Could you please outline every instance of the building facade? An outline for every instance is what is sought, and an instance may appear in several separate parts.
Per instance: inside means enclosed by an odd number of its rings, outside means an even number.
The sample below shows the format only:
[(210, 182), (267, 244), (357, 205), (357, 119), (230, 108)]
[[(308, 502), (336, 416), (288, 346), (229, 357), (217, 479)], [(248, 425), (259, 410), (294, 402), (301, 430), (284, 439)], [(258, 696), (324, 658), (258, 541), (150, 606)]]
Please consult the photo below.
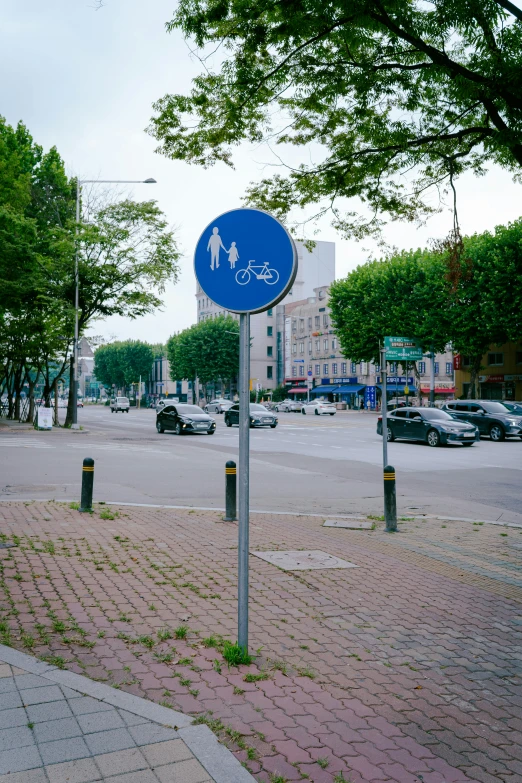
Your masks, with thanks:
[[(278, 377), (295, 399), (324, 397), (333, 402), (346, 403), (351, 409), (363, 406), (376, 407), (381, 395), (381, 378), (379, 365), (373, 362), (355, 362), (343, 356), (332, 322), (329, 304), (329, 285), (314, 288), (313, 296), (301, 301), (278, 306), (277, 322), (278, 328), (277, 342), (281, 349), (278, 355)], [(427, 357), (415, 365), (411, 364), (407, 368), (397, 363), (388, 363), (388, 397), (403, 397), (406, 393), (418, 401), (429, 396), (430, 386), (431, 359)], [(453, 360), (453, 354), (449, 346), (443, 354), (436, 354), (434, 362), (436, 400), (452, 399), (455, 392)]]
[[(482, 358), (478, 379), (478, 391), (473, 392), (473, 397), (480, 399), (522, 401), (522, 341), (507, 343), (498, 347), (492, 346)], [(470, 358), (464, 355), (455, 355), (455, 375), (456, 397), (468, 397), (470, 382)]]
[(159, 357), (154, 359), (148, 384), (147, 392), (149, 397), (153, 399), (162, 398), (170, 398), (177, 397), (180, 402), (192, 402), (192, 381), (185, 380), (173, 381), (170, 377), (170, 367), (168, 359), (164, 357)]
[[(281, 348), (278, 342), (278, 314), (280, 306), (254, 315), (250, 318), (251, 328), (251, 381), (253, 388), (257, 384), (264, 389), (274, 389), (281, 381), (278, 371)], [(292, 288), (281, 304), (289, 305), (312, 296), (315, 288), (329, 286), (335, 278), (335, 243), (317, 241), (313, 249), (309, 251), (302, 242), (296, 242), (298, 258), (298, 271)], [(229, 314), (239, 320), (238, 314), (230, 313), (217, 305), (206, 296), (198, 284), (196, 292), (198, 322), (224, 314)]]

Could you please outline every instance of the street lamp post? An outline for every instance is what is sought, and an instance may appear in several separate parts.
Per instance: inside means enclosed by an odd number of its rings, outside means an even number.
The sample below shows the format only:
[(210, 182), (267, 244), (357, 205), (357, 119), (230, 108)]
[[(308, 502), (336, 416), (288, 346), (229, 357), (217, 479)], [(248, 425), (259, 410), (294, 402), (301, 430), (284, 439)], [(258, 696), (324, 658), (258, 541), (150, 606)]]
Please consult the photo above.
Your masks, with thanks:
[(81, 189), (84, 184), (155, 184), (156, 180), (152, 178), (147, 178), (149, 179), (136, 181), (116, 180), (77, 180), (76, 195), (76, 240), (75, 263), (75, 322), (73, 352), (73, 378), (72, 401), (73, 408), (72, 415), (72, 429), (79, 429), (77, 417), (77, 381), (78, 359), (79, 323), (79, 243), (78, 239), (80, 223), (80, 205)]

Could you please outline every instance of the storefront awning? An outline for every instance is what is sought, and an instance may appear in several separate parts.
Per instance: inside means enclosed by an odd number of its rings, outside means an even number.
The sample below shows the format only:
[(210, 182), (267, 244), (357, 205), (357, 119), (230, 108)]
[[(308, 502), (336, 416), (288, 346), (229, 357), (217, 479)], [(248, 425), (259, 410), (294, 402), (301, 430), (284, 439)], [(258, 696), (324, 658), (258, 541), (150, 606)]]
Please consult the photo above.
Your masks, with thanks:
[(336, 394), (344, 395), (349, 394), (357, 394), (367, 386), (363, 384), (351, 384), (349, 385), (343, 385), (336, 388)]
[(286, 391), (289, 394), (307, 394), (307, 387), (294, 387)]
[(332, 392), (337, 390), (340, 387), (333, 385), (325, 385), (321, 386), (317, 386), (310, 391), (311, 395), (326, 394), (332, 393)]

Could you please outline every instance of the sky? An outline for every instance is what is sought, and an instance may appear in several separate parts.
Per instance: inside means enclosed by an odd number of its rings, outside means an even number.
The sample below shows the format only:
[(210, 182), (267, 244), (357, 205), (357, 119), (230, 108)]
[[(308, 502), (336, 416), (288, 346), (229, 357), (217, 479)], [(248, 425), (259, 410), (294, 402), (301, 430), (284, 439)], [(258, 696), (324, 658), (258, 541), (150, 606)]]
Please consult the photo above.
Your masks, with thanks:
[[(2, 0), (2, 25), (0, 29), (0, 112), (11, 125), (23, 120), (37, 142), (46, 149), (56, 145), (70, 175), (86, 179), (157, 179), (157, 185), (136, 185), (124, 193), (140, 201), (154, 197), (174, 228), (183, 253), (179, 283), (167, 286), (162, 310), (136, 320), (114, 317), (93, 324), (89, 332), (110, 339), (142, 339), (153, 343), (166, 341), (171, 334), (196, 322), (195, 281), (192, 264), (193, 252), (200, 233), (215, 216), (239, 206), (248, 183), (267, 175), (267, 167), (273, 159), (268, 148), (245, 145), (237, 149), (234, 171), (220, 163), (209, 170), (166, 159), (154, 151), (158, 143), (144, 131), (153, 113), (152, 104), (165, 94), (187, 92), (201, 67), (179, 32), (167, 34), (164, 24), (172, 18), (175, 0), (103, 0), (104, 6), (97, 11), (98, 0)], [(496, 168), (480, 179), (466, 175), (458, 181), (459, 219), (463, 233), (480, 232), (519, 217), (522, 186), (513, 183), (509, 174)], [(453, 224), (449, 209), (431, 219), (424, 227), (401, 223), (386, 226), (383, 237), (389, 245), (402, 249), (426, 245), (430, 239), (446, 237)], [(370, 256), (380, 255), (374, 241), (353, 242), (342, 239), (324, 217), (315, 235), (310, 227), (307, 237), (336, 242), (336, 275), (342, 277)]]

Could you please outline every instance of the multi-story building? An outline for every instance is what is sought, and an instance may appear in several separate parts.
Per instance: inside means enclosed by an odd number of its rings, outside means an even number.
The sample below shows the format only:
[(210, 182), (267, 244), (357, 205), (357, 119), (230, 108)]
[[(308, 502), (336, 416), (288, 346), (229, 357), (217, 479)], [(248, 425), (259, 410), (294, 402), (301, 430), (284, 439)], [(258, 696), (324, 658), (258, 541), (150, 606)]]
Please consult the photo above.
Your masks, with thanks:
[[(278, 358), (281, 354), (282, 348), (278, 341), (278, 321), (277, 314), (280, 310), (281, 305), (251, 317), (251, 379), (253, 385), (259, 384), (263, 389), (274, 389), (278, 384)], [(311, 297), (317, 287), (328, 287), (335, 278), (335, 243), (316, 241), (313, 250), (308, 250), (302, 242), (297, 241), (298, 271), (292, 288), (281, 304), (286, 305)], [(230, 314), (206, 296), (198, 284), (196, 293), (198, 322), (224, 314)], [(239, 319), (238, 314), (230, 313), (234, 318)]]
[(170, 377), (170, 368), (168, 359), (162, 356), (154, 359), (148, 384), (148, 395), (155, 398), (176, 397), (182, 402), (192, 402), (192, 381), (184, 380), (173, 381)]
[[(472, 394), (479, 399), (504, 400), (522, 400), (522, 341), (507, 343), (498, 347), (493, 345), (482, 358), (478, 379), (478, 394)], [(470, 361), (469, 357), (457, 354), (454, 358), (455, 364), (455, 384), (457, 397), (467, 397), (470, 383)]]
[[(334, 402), (346, 403), (350, 407), (358, 407), (369, 402), (374, 408), (381, 394), (380, 366), (372, 362), (354, 362), (343, 355), (332, 323), (329, 305), (329, 285), (314, 288), (313, 296), (301, 301), (278, 306), (278, 344), (282, 346), (278, 364), (278, 377), (296, 399), (323, 396)], [(430, 388), (431, 359), (425, 358), (414, 366), (404, 367), (397, 363), (388, 363), (388, 396), (404, 396), (406, 387), (411, 397), (428, 396)], [(453, 397), (455, 391), (453, 377), (453, 354), (449, 347), (445, 353), (435, 355), (435, 397), (445, 399)]]

